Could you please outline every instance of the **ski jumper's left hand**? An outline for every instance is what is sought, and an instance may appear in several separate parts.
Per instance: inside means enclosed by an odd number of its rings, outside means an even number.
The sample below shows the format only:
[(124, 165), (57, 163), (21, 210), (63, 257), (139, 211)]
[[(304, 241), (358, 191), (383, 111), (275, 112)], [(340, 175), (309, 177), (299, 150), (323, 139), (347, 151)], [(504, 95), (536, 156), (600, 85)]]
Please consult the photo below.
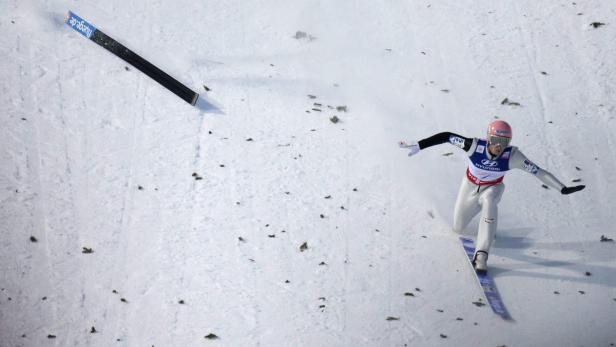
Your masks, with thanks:
[(571, 187), (567, 187), (549, 172), (541, 168), (526, 158), (526, 157), (519, 149), (515, 148), (515, 151), (512, 153), (510, 161), (510, 167), (520, 169), (534, 175), (546, 185), (558, 190), (564, 195), (574, 193), (585, 188), (585, 185), (580, 185)]
[(583, 190), (585, 187), (585, 185), (577, 185), (579, 186), (569, 187), (563, 187), (561, 191), (562, 194), (564, 195), (573, 193)]

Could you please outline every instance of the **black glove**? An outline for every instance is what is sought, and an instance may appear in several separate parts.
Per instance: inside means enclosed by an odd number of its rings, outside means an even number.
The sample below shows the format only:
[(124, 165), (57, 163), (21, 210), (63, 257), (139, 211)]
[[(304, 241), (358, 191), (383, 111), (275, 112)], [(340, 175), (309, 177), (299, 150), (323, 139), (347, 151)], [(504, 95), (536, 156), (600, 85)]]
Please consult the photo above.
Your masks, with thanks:
[(570, 187), (566, 187), (562, 188), (561, 193), (564, 194), (570, 194), (581, 190), (585, 188), (585, 185), (577, 185), (579, 186)]

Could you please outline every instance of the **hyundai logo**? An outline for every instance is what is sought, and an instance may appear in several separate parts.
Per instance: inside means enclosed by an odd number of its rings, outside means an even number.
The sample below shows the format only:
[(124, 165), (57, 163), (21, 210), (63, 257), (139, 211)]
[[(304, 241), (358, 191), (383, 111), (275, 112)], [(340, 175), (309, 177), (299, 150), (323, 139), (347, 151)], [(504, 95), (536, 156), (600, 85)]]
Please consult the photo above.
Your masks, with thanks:
[(494, 167), (498, 165), (498, 163), (497, 161), (493, 161), (488, 159), (484, 159), (481, 161), (482, 165), (483, 165), (487, 167)]

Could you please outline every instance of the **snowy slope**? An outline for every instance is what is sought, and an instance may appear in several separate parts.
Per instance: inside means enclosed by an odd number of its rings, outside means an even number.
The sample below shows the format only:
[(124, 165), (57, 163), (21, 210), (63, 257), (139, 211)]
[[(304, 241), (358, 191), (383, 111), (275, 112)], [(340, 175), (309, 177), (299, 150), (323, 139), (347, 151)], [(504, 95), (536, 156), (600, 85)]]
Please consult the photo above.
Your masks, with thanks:
[[(616, 239), (612, 218), (615, 189), (616, 38), (614, 1), (491, 2), (487, 1), (223, 1), (35, 1), (0, 1), (0, 161), (0, 346), (608, 346), (616, 343), (616, 243), (600, 241), (602, 235)], [(539, 180), (517, 171), (506, 177), (507, 190), (500, 205), (499, 233), (490, 260), (491, 271), (514, 322), (502, 321), (487, 308), (472, 304), (481, 297), (451, 224), (453, 205), (466, 166), (463, 152), (445, 144), (409, 158), (395, 144), (400, 139), (420, 139), (444, 130), (482, 137), (488, 122), (498, 116), (514, 126), (514, 142), (527, 156), (568, 184), (579, 178), (587, 189), (570, 197), (542, 188)], [(63, 15), (69, 8), (200, 93), (206, 84), (223, 113), (202, 113), (63, 24)], [(474, 236), (476, 221), (465, 234)], [(521, 106), (501, 104), (505, 98)]]

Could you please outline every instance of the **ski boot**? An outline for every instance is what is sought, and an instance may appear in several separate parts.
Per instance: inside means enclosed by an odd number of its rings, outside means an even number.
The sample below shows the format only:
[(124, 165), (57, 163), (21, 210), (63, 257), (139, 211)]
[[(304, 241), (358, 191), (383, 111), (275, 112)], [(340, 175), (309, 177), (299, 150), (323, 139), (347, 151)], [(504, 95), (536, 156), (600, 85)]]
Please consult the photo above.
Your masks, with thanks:
[(472, 263), (475, 270), (478, 274), (482, 274), (483, 275), (487, 274), (487, 265), (488, 253), (484, 251), (477, 251), (474, 256)]

